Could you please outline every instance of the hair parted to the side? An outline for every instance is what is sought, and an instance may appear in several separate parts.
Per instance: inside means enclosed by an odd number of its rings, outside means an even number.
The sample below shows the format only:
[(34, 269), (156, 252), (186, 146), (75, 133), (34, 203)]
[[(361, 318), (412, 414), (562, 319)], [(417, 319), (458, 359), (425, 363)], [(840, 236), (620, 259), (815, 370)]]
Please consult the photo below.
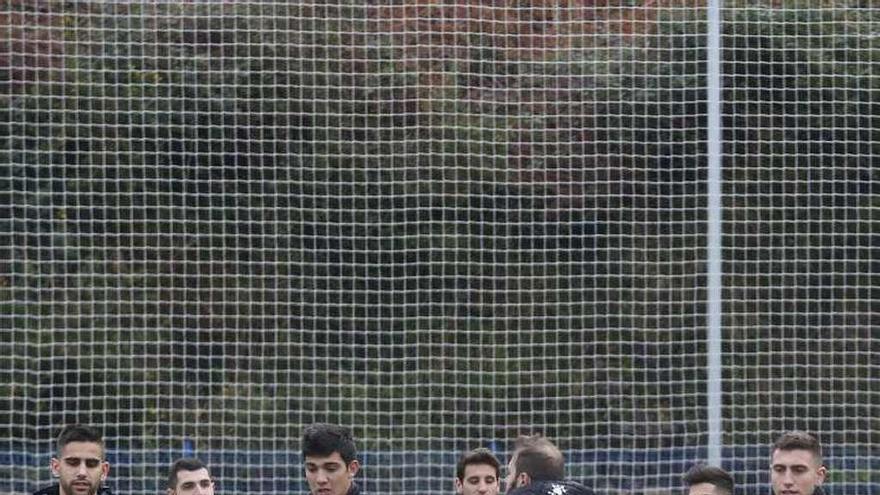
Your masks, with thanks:
[(71, 424), (63, 427), (57, 438), (56, 443), (57, 452), (59, 456), (64, 447), (71, 442), (87, 442), (99, 444), (101, 447), (103, 457), (104, 443), (101, 433), (96, 429), (90, 426), (79, 424)]
[(483, 464), (492, 466), (495, 471), (496, 478), (500, 478), (500, 462), (494, 454), (489, 449), (483, 448), (478, 448), (464, 453), (458, 460), (456, 468), (456, 478), (463, 482), (466, 466), (474, 464)]
[(357, 453), (355, 442), (349, 430), (338, 425), (326, 423), (315, 423), (304, 428), (302, 436), (302, 455), (304, 460), (306, 456), (328, 456), (338, 452), (346, 465), (356, 459)]
[(181, 471), (197, 471), (203, 469), (208, 469), (206, 464), (200, 460), (195, 458), (180, 458), (173, 463), (170, 468), (169, 471), (167, 483), (167, 488), (171, 489), (175, 489), (178, 481), (178, 473)]
[(823, 463), (822, 450), (819, 440), (813, 435), (803, 431), (789, 431), (778, 437), (774, 443), (772, 453), (778, 450), (784, 451), (797, 450), (806, 450), (812, 453), (815, 457), (821, 466)]
[(515, 467), (516, 473), (526, 473), (534, 481), (547, 481), (560, 480), (564, 478), (564, 459), (560, 450), (549, 440), (539, 433), (531, 435), (522, 435), (517, 438), (514, 445)]
[(697, 464), (688, 471), (683, 478), (688, 487), (704, 483), (712, 484), (717, 488), (723, 491), (728, 495), (733, 495), (735, 485), (733, 477), (726, 471), (720, 467), (710, 466), (706, 464)]

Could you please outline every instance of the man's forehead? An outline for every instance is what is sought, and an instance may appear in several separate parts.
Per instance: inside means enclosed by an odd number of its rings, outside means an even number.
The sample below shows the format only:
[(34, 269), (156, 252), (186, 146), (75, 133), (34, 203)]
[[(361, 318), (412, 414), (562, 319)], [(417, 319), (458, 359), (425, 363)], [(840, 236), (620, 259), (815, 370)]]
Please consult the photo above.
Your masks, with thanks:
[(103, 448), (100, 444), (92, 442), (68, 442), (61, 450), (59, 454), (60, 458), (64, 459), (69, 458), (90, 458), (103, 459)]
[(341, 456), (338, 452), (333, 452), (331, 455), (325, 456), (307, 455), (305, 458), (305, 463), (308, 464), (324, 465), (325, 464), (345, 464), (345, 462)]
[(699, 483), (695, 485), (690, 486), (688, 493), (688, 495), (715, 495), (719, 492), (716, 491), (716, 486), (711, 483), (705, 482), (703, 483)]
[(484, 463), (470, 463), (465, 466), (465, 478), (473, 475), (496, 474), (496, 469), (492, 465)]
[(807, 465), (818, 464), (818, 460), (814, 454), (811, 451), (803, 449), (787, 449), (785, 450), (777, 449), (773, 452), (772, 459), (772, 465)]
[(178, 471), (177, 476), (179, 482), (195, 480), (210, 479), (210, 474), (206, 468), (200, 468), (200, 469), (191, 471), (189, 470), (182, 470)]

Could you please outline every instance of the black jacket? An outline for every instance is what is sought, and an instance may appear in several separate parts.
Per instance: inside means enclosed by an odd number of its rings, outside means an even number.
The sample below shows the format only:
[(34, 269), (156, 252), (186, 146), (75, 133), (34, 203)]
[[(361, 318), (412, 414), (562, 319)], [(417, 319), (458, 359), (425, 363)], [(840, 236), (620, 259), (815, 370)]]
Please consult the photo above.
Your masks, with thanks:
[[(823, 488), (822, 486), (816, 486), (813, 495), (827, 495), (827, 493)], [(771, 487), (771, 489), (769, 493), (771, 495), (775, 495), (775, 493)]]
[[(56, 482), (56, 484), (42, 488), (36, 491), (33, 495), (60, 495), (60, 487)], [(98, 490), (97, 495), (112, 495), (112, 492), (108, 486), (101, 486)]]
[(361, 493), (359, 487), (356, 483), (352, 482), (351, 486), (346, 495), (358, 495)]
[(562, 480), (560, 481), (537, 481), (533, 482), (528, 485), (517, 488), (507, 494), (509, 495), (592, 495), (593, 491), (581, 484), (573, 481)]

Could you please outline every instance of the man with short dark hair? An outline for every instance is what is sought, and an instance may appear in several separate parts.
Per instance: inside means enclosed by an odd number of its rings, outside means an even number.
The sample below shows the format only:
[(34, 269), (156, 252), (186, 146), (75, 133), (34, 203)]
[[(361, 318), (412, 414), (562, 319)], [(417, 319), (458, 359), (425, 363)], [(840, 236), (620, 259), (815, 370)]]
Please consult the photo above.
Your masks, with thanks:
[(825, 495), (822, 485), (827, 477), (827, 468), (823, 463), (821, 446), (818, 440), (811, 434), (801, 431), (793, 431), (782, 434), (774, 443), (771, 458), (771, 484), (774, 495)]
[(721, 468), (704, 464), (697, 464), (688, 471), (684, 478), (685, 483), (688, 487), (688, 495), (733, 495), (734, 489), (734, 481), (731, 475)]
[(175, 461), (169, 469), (167, 485), (167, 495), (214, 495), (215, 485), (207, 467), (202, 461), (192, 458), (182, 458)]
[(527, 436), (521, 436), (516, 439), (514, 447), (508, 466), (508, 474), (506, 480), (508, 495), (591, 495), (592, 491), (584, 485), (573, 481), (565, 480), (564, 458), (560, 450), (551, 441), (539, 434)]
[(311, 495), (356, 495), (360, 493), (358, 485), (352, 480), (359, 470), (360, 464), (356, 458), (357, 454), (355, 443), (351, 434), (347, 429), (337, 425), (322, 423), (317, 423), (308, 426), (304, 429), (302, 437), (302, 453), (305, 469), (305, 473)]
[(456, 466), (456, 477), (454, 482), (457, 495), (498, 495), (500, 488), (500, 462), (488, 449), (478, 448), (462, 454)]
[(52, 475), (58, 479), (58, 483), (39, 490), (33, 495), (110, 495), (110, 489), (103, 485), (109, 473), (110, 466), (105, 457), (105, 447), (103, 439), (100, 433), (92, 427), (78, 424), (74, 424), (64, 427), (57, 438), (56, 445), (56, 454), (50, 461), (50, 468)]

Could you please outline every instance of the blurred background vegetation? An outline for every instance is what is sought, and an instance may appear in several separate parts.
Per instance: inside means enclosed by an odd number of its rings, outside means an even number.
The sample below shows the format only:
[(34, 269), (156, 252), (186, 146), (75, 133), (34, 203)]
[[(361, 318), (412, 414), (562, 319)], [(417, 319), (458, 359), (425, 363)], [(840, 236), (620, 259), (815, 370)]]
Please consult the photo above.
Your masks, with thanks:
[[(5, 0), (0, 27), (4, 39), (0, 178), (0, 265), (1, 428), (5, 437), (46, 449), (56, 426), (73, 420), (100, 423), (107, 435), (132, 448), (169, 449), (190, 438), (202, 450), (295, 448), (300, 425), (319, 419), (350, 424), (366, 449), (457, 451), (535, 430), (551, 435), (566, 449), (690, 448), (705, 445), (706, 8), (699, 0), (514, 2), (347, 1), (120, 3)], [(858, 1), (727, 1), (723, 16), (725, 445), (766, 444), (783, 428), (816, 430), (829, 445), (877, 446), (877, 200), (879, 10)], [(401, 480), (396, 469), (376, 467), (368, 476)], [(611, 475), (589, 481), (599, 488), (617, 486)], [(840, 481), (865, 475), (854, 466), (843, 470)]]

